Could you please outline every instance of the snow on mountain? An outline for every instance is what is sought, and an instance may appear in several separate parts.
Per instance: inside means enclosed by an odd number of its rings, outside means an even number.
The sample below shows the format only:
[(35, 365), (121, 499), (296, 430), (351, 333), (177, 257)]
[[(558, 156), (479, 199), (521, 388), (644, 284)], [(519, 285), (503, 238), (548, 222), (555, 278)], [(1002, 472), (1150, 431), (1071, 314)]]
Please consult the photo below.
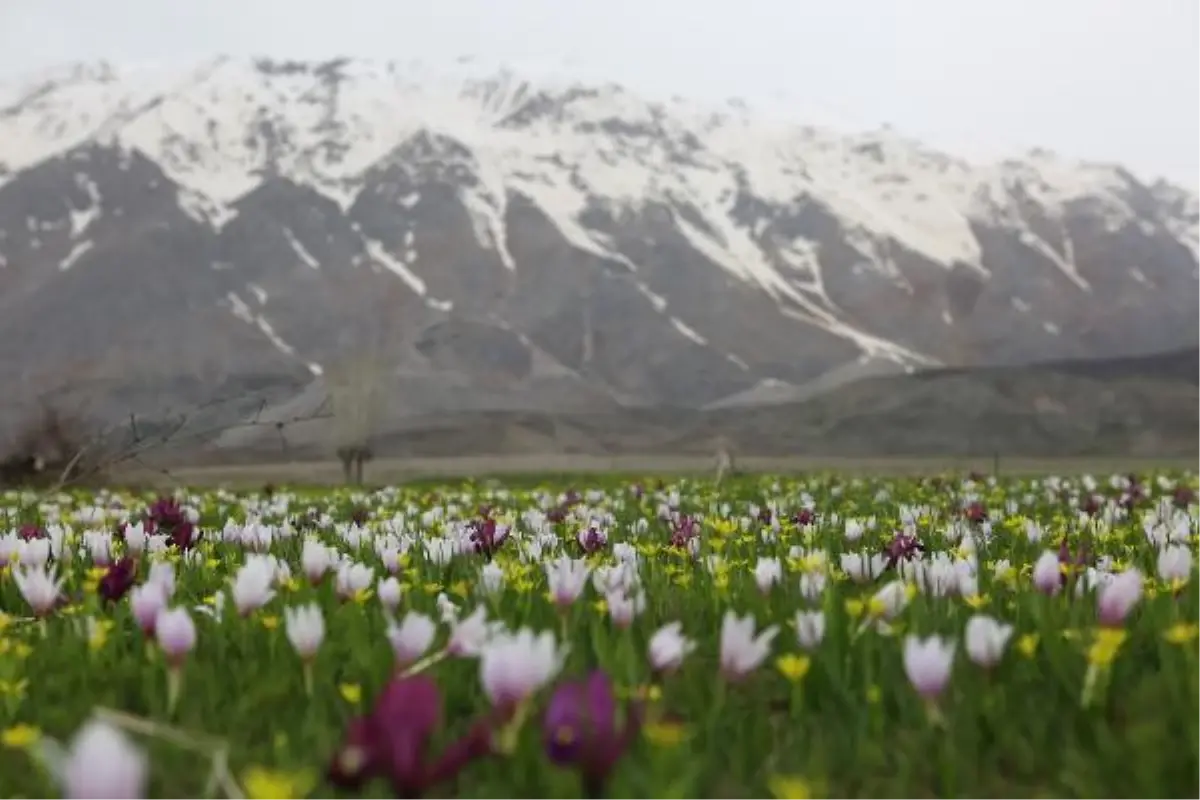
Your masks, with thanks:
[[(27, 375), (29, 362), (78, 357), (103, 374), (116, 376), (120, 360), (156, 353), (171, 364), (190, 360), (266, 385), (316, 374), (362, 342), (366, 318), (387, 317), (386, 360), (507, 386), (527, 403), (539, 403), (528, 359), (556, 361), (582, 401), (714, 403), (763, 385), (802, 385), (863, 358), (904, 367), (942, 362), (997, 361), (1152, 350), (1196, 341), (1197, 199), (1165, 182), (1147, 186), (1116, 165), (1074, 163), (1042, 151), (997, 164), (970, 164), (886, 129), (853, 135), (770, 121), (736, 102), (715, 110), (679, 100), (652, 102), (617, 86), (531, 81), (511, 72), (437, 71), (412, 63), (339, 60), (317, 63), (219, 58), (180, 72), (102, 64), (69, 65), (0, 86), (0, 306), (12, 319), (62, 314), (62, 344), (0, 345), (0, 363)], [(153, 337), (135, 329), (138, 307), (169, 298), (176, 307)], [(73, 308), (106, 296), (133, 317), (80, 323)], [(205, 371), (190, 365), (152, 369), (154, 379), (188, 382)], [(235, 321), (257, 339), (217, 343)], [(425, 336), (444, 325), (456, 326), (458, 339)]]

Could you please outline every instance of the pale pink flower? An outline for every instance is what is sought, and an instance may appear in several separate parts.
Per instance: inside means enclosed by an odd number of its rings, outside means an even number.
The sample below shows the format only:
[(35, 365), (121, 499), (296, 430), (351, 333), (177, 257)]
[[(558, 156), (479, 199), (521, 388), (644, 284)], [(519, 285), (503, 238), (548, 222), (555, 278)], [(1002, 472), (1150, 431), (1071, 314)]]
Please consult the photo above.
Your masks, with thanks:
[(1110, 581), (1100, 586), (1097, 593), (1097, 611), (1099, 620), (1102, 625), (1113, 627), (1122, 625), (1126, 618), (1142, 597), (1144, 582), (1142, 573), (1134, 567), (1115, 575)]
[(733, 611), (727, 611), (724, 616), (720, 636), (720, 665), (722, 674), (726, 679), (734, 681), (741, 679), (759, 667), (770, 653), (773, 640), (779, 632), (779, 627), (775, 625), (769, 626), (756, 635), (756, 621), (751, 613), (740, 619)]
[(155, 622), (155, 636), (169, 663), (176, 665), (180, 664), (195, 646), (197, 635), (194, 623), (186, 609), (182, 608), (164, 609), (159, 612)]
[(932, 699), (940, 695), (948, 684), (955, 653), (955, 642), (936, 636), (931, 636), (925, 639), (910, 635), (905, 638), (903, 654), (903, 664), (906, 674), (914, 688), (923, 698)]
[(1037, 590), (1049, 595), (1057, 594), (1060, 590), (1062, 585), (1062, 575), (1058, 553), (1051, 551), (1044, 551), (1035, 563), (1033, 568), (1032, 577), (1033, 584)]
[(147, 776), (147, 757), (121, 730), (102, 720), (88, 721), (76, 732), (61, 763), (56, 763), (53, 768), (65, 798), (145, 798)]

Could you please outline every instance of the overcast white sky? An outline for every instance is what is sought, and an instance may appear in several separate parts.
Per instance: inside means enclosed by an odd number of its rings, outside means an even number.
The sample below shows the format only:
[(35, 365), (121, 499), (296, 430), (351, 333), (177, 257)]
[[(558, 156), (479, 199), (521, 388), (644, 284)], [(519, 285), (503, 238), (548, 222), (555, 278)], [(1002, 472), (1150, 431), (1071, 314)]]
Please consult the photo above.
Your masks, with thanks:
[(0, 75), (10, 76), (64, 61), (98, 58), (183, 65), (223, 53), (322, 58), (343, 55), (450, 62), (462, 55), (619, 82), (652, 95), (675, 94), (715, 100), (736, 96), (778, 114), (856, 128), (873, 128), (883, 123), (971, 158), (1004, 155), (1040, 145), (1074, 156), (1123, 162), (1145, 177), (1164, 175), (1194, 188), (1200, 185), (1200, 2), (1192, 0), (493, 0), (0, 0)]

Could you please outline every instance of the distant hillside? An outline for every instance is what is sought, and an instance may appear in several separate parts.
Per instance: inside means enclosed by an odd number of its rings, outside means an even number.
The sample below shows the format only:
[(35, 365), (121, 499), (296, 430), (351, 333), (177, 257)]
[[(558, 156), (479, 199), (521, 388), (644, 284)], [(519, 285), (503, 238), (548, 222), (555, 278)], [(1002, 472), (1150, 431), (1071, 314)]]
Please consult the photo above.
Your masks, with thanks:
[[(556, 453), (712, 453), (718, 436), (729, 439), (738, 453), (768, 456), (802, 454), (856, 457), (873, 456), (1019, 455), (1040, 457), (1101, 455), (1184, 456), (1197, 452), (1199, 399), (1195, 348), (1137, 358), (1057, 362), (1018, 367), (938, 370), (861, 379), (799, 402), (704, 410), (665, 407), (586, 410), (556, 414), (520, 411), (442, 413), (410, 417), (377, 440), (376, 452), (382, 456), (423, 456)], [(221, 437), (226, 446), (210, 449), (208, 458), (246, 460), (328, 456), (327, 419), (289, 425), (283, 437), (268, 425), (260, 437)]]
[(1027, 365), (961, 369), (953, 368), (926, 370), (915, 374), (920, 377), (937, 379), (947, 375), (968, 373), (978, 376), (1000, 376), (1017, 372), (1039, 373), (1044, 372), (1066, 374), (1103, 381), (1142, 378), (1169, 381), (1180, 381), (1200, 386), (1200, 348), (1193, 347), (1140, 356), (1097, 359), (1075, 359), (1047, 361)]

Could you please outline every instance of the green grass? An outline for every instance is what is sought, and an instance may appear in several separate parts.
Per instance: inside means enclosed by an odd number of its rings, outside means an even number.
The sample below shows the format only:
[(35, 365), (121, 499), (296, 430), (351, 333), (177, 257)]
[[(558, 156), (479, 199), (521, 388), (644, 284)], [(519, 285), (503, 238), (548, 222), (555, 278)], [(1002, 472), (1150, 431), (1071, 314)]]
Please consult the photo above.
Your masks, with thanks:
[[(367, 494), (312, 488), (274, 494), (196, 492), (189, 498), (206, 532), (195, 560), (182, 560), (174, 549), (139, 561), (138, 582), (144, 582), (153, 559), (176, 563), (175, 605), (194, 609), (224, 590), (247, 556), (242, 544), (220, 541), (227, 519), (299, 524), (311, 510), (344, 524), (356, 509), (369, 511), (368, 536), (380, 537), (398, 514), (415, 541), (398, 575), (404, 590), (398, 616), (414, 610), (437, 618), (437, 595), (444, 592), (467, 614), (479, 603), (507, 627), (551, 631), (571, 645), (559, 681), (603, 668), (625, 695), (644, 695), (647, 725), (613, 770), (603, 792), (609, 796), (722, 797), (782, 795), (946, 797), (1198, 795), (1198, 660), (1194, 632), (1200, 610), (1195, 586), (1196, 506), (1175, 519), (1193, 561), (1192, 581), (1168, 584), (1156, 575), (1157, 552), (1142, 529), (1158, 500), (1171, 494), (1148, 479), (1154, 497), (1127, 518), (1088, 521), (1030, 478), (1008, 478), (991, 487), (935, 486), (909, 479), (746, 476), (716, 488), (707, 480), (646, 478), (642, 499), (631, 494), (629, 477), (555, 479), (427, 483)], [(214, 746), (227, 751), (235, 787), (252, 796), (263, 789), (253, 770), (295, 779), (310, 796), (394, 796), (382, 779), (351, 793), (323, 782), (351, 717), (370, 708), (394, 669), (378, 597), (338, 600), (331, 575), (316, 587), (301, 579), (285, 582), (268, 606), (242, 619), (229, 606), (216, 620), (193, 611), (199, 641), (186, 662), (178, 705), (170, 710), (163, 654), (139, 632), (127, 599), (109, 606), (95, 592), (99, 572), (78, 549), (86, 528), (111, 530), (120, 516), (140, 516), (152, 496), (116, 494), (126, 508), (84, 525), (78, 509), (113, 505), (113, 497), (79, 492), (28, 504), (8, 494), (9, 525), (63, 518), (74, 558), (58, 560), (70, 604), (33, 622), (9, 566), (0, 573), (0, 724), (9, 746), (0, 746), (0, 796), (54, 796), (60, 789), (39, 763), (31, 729), (63, 745), (96, 708), (119, 710), (158, 728), (129, 734), (150, 755), (150, 796), (205, 796)], [(646, 607), (627, 631), (614, 627), (593, 585), (565, 614), (551, 604), (541, 563), (521, 551), (536, 532), (522, 514), (570, 485), (585, 494), (585, 506), (612, 515), (609, 548), (588, 558), (593, 567), (613, 563), (611, 543), (628, 542), (638, 550)], [(868, 623), (872, 595), (895, 574), (857, 584), (839, 566), (843, 552), (879, 553), (912, 506), (926, 558), (964, 559), (961, 530), (977, 535), (977, 593), (968, 598), (922, 591), (886, 627)], [(1095, 592), (1067, 590), (1051, 597), (1033, 590), (1030, 573), (1037, 556), (1064, 540), (1119, 569), (1137, 566), (1146, 576), (1146, 593), (1130, 615), (1111, 667), (1088, 667), (1098, 631)], [(543, 754), (541, 720), (552, 686), (533, 699), (512, 753), (479, 759), (431, 795), (470, 797), (580, 797), (584, 788), (575, 772), (552, 765)], [(506, 588), (491, 597), (477, 591), (481, 556), (463, 555), (440, 567), (425, 558), (421, 540), (447, 534), (450, 518), (475, 519), (482, 504), (516, 528), (495, 559), (506, 572)], [(489, 709), (477, 659), (444, 658), (424, 672), (439, 684), (445, 706), (435, 751)], [(729, 608), (780, 628), (769, 658), (742, 683), (725, 683), (718, 670), (720, 621)], [(901, 655), (906, 635), (940, 634), (958, 641), (953, 673), (933, 715), (909, 684)], [(283, 608), (313, 602), (324, 610), (327, 634), (313, 667), (311, 696), (283, 626)], [(1010, 648), (990, 671), (972, 663), (962, 645), (966, 621), (980, 612), (1015, 626)], [(662, 624), (678, 620), (697, 646), (674, 676), (655, 678), (646, 659), (648, 639)], [(330, 526), (275, 539), (269, 551), (301, 577), (301, 538), (311, 535), (385, 574), (373, 548), (355, 549)], [(671, 529), (655, 513), (675, 493), (682, 513), (704, 516), (697, 560), (668, 544)], [(788, 516), (810, 495), (819, 519), (807, 529), (785, 521), (774, 534), (750, 512), (771, 503)], [(826, 637), (811, 653), (800, 648), (792, 621), (802, 608), (825, 613)], [(989, 537), (961, 522), (960, 507), (969, 492), (977, 492), (993, 520)], [(754, 563), (768, 556), (782, 559), (784, 579), (765, 594), (754, 584)], [(550, 526), (566, 555), (582, 556), (574, 539), (587, 517)], [(814, 602), (800, 596), (802, 571), (825, 572), (828, 586)], [(856, 542), (844, 537), (844, 520), (873, 518), (877, 524)], [(170, 740), (163, 726), (214, 742), (195, 751)], [(1027, 519), (1041, 524), (1046, 538), (1033, 544), (1024, 533)], [(799, 681), (786, 677), (780, 661), (804, 664)], [(1089, 668), (1097, 683), (1089, 704), (1081, 702)], [(1015, 568), (1007, 578), (993, 569), (1004, 558)], [(443, 508), (442, 520), (422, 519), (434, 507)], [(448, 638), (443, 624), (433, 650)], [(788, 558), (793, 546), (810, 555)], [(1192, 475), (1168, 477), (1195, 485)]]

